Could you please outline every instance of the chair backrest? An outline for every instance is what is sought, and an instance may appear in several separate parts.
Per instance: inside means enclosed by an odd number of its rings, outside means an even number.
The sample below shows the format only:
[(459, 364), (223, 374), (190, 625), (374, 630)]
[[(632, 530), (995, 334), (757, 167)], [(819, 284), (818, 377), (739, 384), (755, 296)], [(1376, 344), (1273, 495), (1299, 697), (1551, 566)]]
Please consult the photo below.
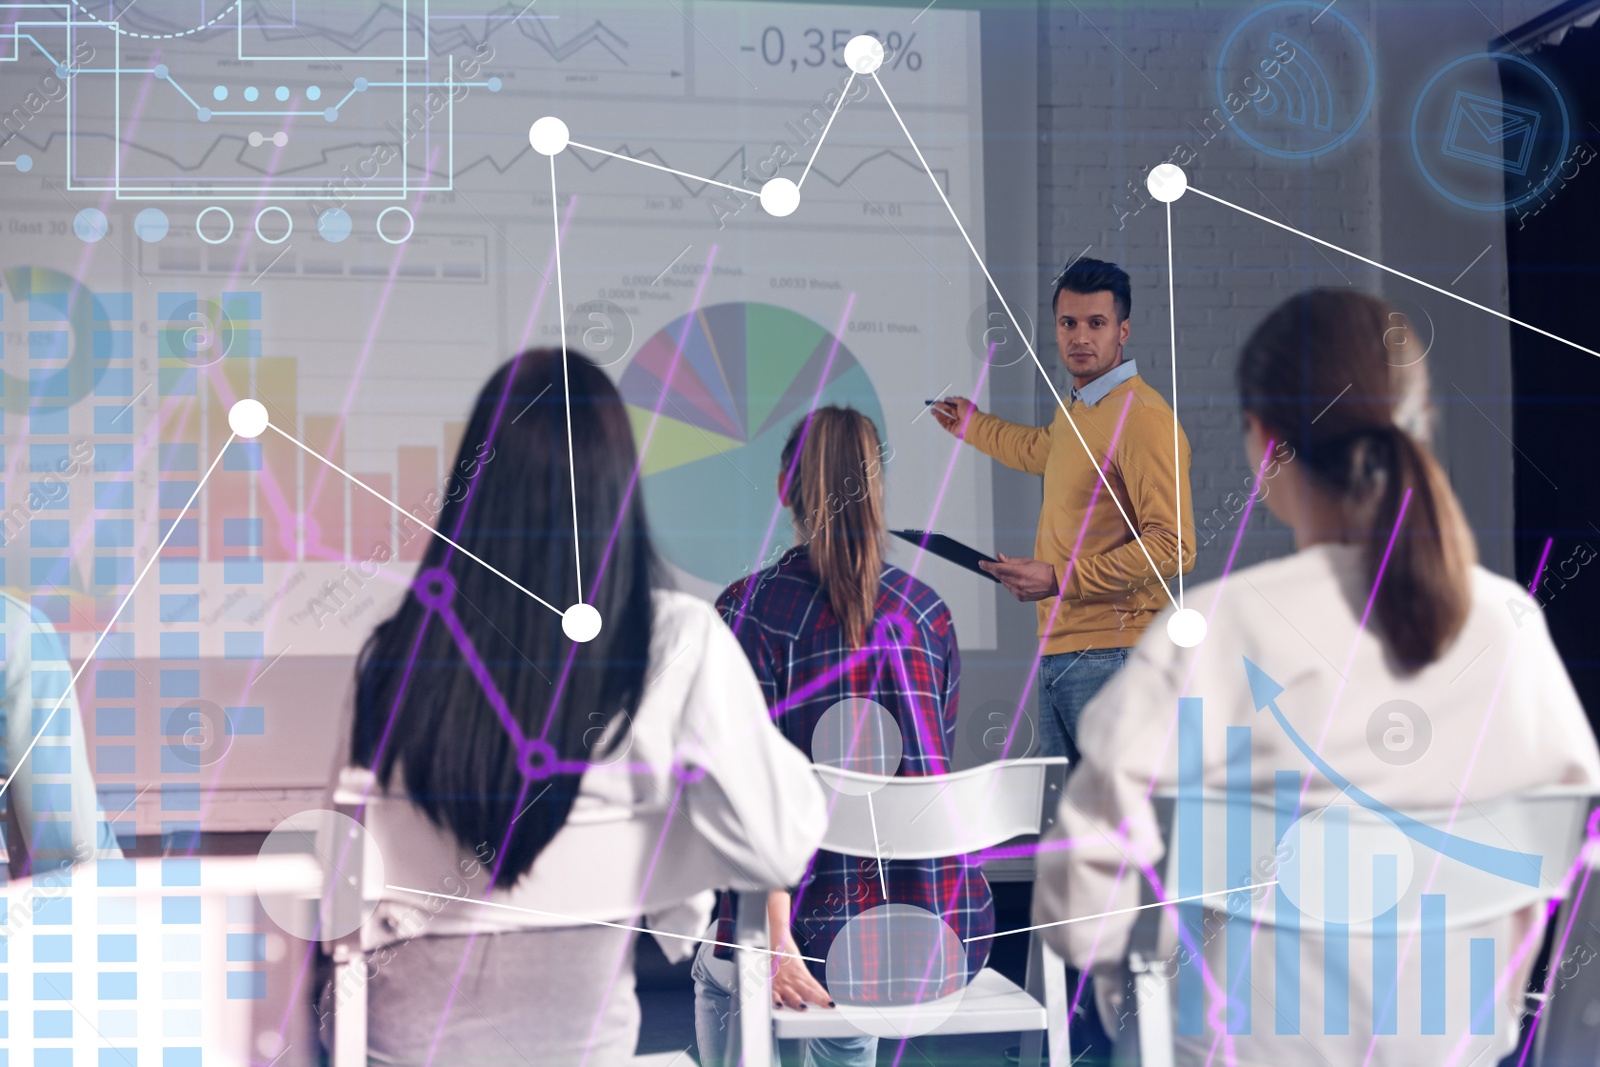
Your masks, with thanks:
[[(523, 910), (516, 921), (527, 927), (571, 926), (574, 919), (618, 921), (678, 905), (709, 889), (766, 889), (753, 883), (716, 850), (679, 809), (630, 818), (591, 819), (576, 805), (566, 822), (541, 853), (531, 869), (512, 889), (495, 893), (494, 902)], [(378, 856), (368, 855), (362, 863), (363, 898), (421, 905), (427, 899), (395, 887), (482, 901), (488, 893), (493, 863), (463, 847), (405, 797), (385, 794), (368, 769), (352, 767), (342, 770), (333, 805), (365, 826)], [(459, 916), (482, 914), (481, 904), (444, 904)]]
[(886, 859), (920, 859), (964, 854), (993, 846), (1017, 836), (1040, 832), (1047, 779), (1052, 768), (1065, 768), (1067, 760), (1058, 758), (1032, 758), (988, 763), (951, 774), (892, 778), (817, 765), (816, 773), (828, 791), (830, 819), (821, 847), (840, 854)]
[[(1327, 913), (1333, 901), (1355, 921), (1394, 908), (1400, 931), (1421, 926), (1421, 895), (1448, 895), (1447, 925), (1462, 926), (1492, 920), (1556, 896), (1583, 843), (1585, 823), (1594, 798), (1585, 787), (1555, 787), (1442, 809), (1406, 812), (1416, 836), (1405, 834), (1394, 821), (1347, 800), (1321, 809), (1293, 810), (1294, 799), (1282, 806), (1254, 797), (1232, 805), (1225, 793), (1206, 791), (1195, 797), (1187, 823), (1177, 794), (1161, 794), (1154, 798), (1168, 848), (1162, 876), (1168, 898), (1210, 892), (1202, 907), (1240, 917), (1245, 909), (1244, 895), (1217, 891), (1278, 880), (1275, 890), (1249, 893), (1248, 914), (1268, 925), (1274, 924), (1279, 900), (1287, 898), (1300, 912)], [(1438, 852), (1441, 834), (1470, 844)]]

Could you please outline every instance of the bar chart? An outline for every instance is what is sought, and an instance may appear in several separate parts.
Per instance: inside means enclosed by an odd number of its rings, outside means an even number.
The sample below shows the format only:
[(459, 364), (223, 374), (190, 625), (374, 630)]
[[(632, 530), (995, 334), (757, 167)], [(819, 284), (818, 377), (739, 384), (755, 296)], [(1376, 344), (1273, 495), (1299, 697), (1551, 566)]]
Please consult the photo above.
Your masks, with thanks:
[[(215, 562), (248, 551), (265, 562), (360, 562), (387, 555), (406, 560), (420, 559), (426, 539), (399, 537), (394, 510), (281, 438), (265, 437), (255, 442), (235, 441), (198, 502), (206, 535), (198, 558)], [(295, 358), (265, 356), (198, 368), (164, 355), (160, 383), (163, 396), (190, 396), (200, 410), (196, 417), (171, 420), (162, 436), (159, 466), (161, 500), (181, 505), (192, 485), (200, 456), (213, 454), (228, 438), (227, 412), (234, 400), (251, 395), (265, 403), (274, 423), (297, 435), (311, 448), (344, 469), (349, 428), (344, 417), (332, 412), (301, 412)], [(396, 444), (392, 466), (386, 470), (351, 469), (356, 478), (429, 523), (439, 509), (428, 501), (444, 490), (443, 468), (452, 461), (465, 424), (445, 421), (435, 443)]]
[[(1539, 884), (1532, 887), (1423, 845), (1388, 819), (1342, 794), (1332, 803), (1310, 808), (1303, 801), (1310, 783), (1307, 771), (1255, 767), (1255, 731), (1278, 729), (1269, 719), (1258, 725), (1230, 725), (1207, 732), (1203, 699), (1181, 698), (1177, 710), (1177, 781), (1172, 800), (1166, 883), (1173, 898), (1209, 897), (1176, 906), (1175, 1031), (1179, 1036), (1205, 1033), (1493, 1035), (1513, 1026), (1507, 1005), (1520, 996), (1517, 947), (1496, 934), (1513, 912), (1552, 896), (1567, 866), (1561, 842), (1581, 838), (1583, 807), (1560, 797), (1417, 815), (1417, 820), (1472, 843), (1492, 841), (1545, 861)], [(1268, 889), (1237, 890), (1275, 879)]]

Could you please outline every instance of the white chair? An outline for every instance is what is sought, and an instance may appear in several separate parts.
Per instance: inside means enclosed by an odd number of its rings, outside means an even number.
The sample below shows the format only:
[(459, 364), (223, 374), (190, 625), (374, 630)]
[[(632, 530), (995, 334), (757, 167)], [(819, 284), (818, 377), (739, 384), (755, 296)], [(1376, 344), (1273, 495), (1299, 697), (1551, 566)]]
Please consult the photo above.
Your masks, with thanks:
[[(1343, 885), (1361, 887), (1363, 878), (1376, 878), (1375, 856), (1397, 856), (1402, 875), (1392, 900), (1373, 897), (1364, 912), (1346, 902), (1349, 941), (1374, 937), (1373, 913), (1393, 904), (1392, 933), (1419, 963), (1424, 894), (1445, 898), (1437, 937), (1451, 940), (1450, 958), (1456, 961), (1438, 984), (1448, 987), (1452, 1002), (1467, 988), (1463, 931), (1496, 922), (1532, 904), (1545, 903), (1561, 895), (1561, 884), (1583, 846), (1585, 825), (1595, 797), (1580, 787), (1555, 787), (1449, 809), (1404, 813), (1427, 827), (1502, 850), (1538, 857), (1537, 885), (1506, 878), (1456, 860), (1406, 836), (1388, 821), (1345, 802), (1348, 849), (1344, 869), (1320, 850), (1328, 808), (1295, 811), (1252, 796), (1248, 814), (1248, 873), (1239, 870), (1244, 852), (1229, 853), (1230, 831), (1245, 824), (1242, 817), (1231, 825), (1227, 795), (1205, 790), (1196, 799), (1201, 846), (1201, 861), (1183, 879), (1185, 835), (1174, 830), (1183, 821), (1176, 793), (1153, 797), (1167, 850), (1161, 873), (1167, 899), (1197, 891), (1204, 893), (1279, 879), (1279, 885), (1242, 896), (1219, 893), (1199, 903), (1143, 910), (1130, 935), (1123, 1021), (1117, 1038), (1117, 1062), (1169, 1067), (1174, 1063), (1174, 1006), (1178, 984), (1160, 971), (1176, 955), (1174, 916), (1180, 908), (1197, 908), (1202, 932), (1221, 930), (1229, 917), (1258, 924), (1251, 951), (1272, 943), (1285, 923), (1302, 938), (1316, 938), (1324, 918), (1287, 907), (1279, 920), (1286, 879), (1301, 877), (1292, 864), (1311, 865), (1293, 893), (1323, 899), (1313, 880), (1326, 878), (1332, 866)], [(1401, 988), (1396, 1032), (1404, 1032), (1421, 1010), (1415, 989)], [(1352, 988), (1371, 973), (1350, 960), (1348, 972)], [(1517, 1025), (1496, 1005), (1495, 1033)], [(1144, 903), (1155, 903), (1154, 889), (1145, 881)], [(1284, 836), (1282, 831), (1297, 820), (1304, 831)], [(1255, 1022), (1264, 1034), (1272, 1031), (1272, 1021)], [(1522, 876), (1533, 864), (1523, 863), (1513, 873)], [(1410, 878), (1402, 877), (1409, 860)]]
[[(1022, 835), (1040, 833), (1046, 810), (1047, 781), (1053, 768), (1059, 779), (1066, 760), (1037, 758), (991, 763), (943, 776), (885, 777), (820, 766), (815, 769), (829, 791), (831, 815), (821, 849), (855, 857), (909, 859), (944, 857), (976, 852)], [(1064, 963), (1034, 933), (1029, 949), (1042, 964), (1031, 977), (1043, 986), (1043, 1003), (992, 968), (984, 968), (951, 1002), (877, 1007), (874, 1024), (888, 1031), (938, 1035), (1045, 1031), (1050, 1067), (1066, 1067), (1070, 1060), (1067, 1038), (1068, 1006)], [(771, 1051), (770, 1033), (780, 1038), (849, 1037), (863, 1033), (845, 1011), (811, 1006), (805, 1012), (772, 1007), (767, 989), (741, 983), (738, 994), (745, 1067), (769, 1067)], [(918, 1018), (940, 1020), (931, 1027), (915, 1024)], [(741, 919), (751, 909), (741, 905)], [(740, 967), (741, 977), (752, 969)]]
[[(708, 843), (683, 814), (627, 821), (586, 821), (575, 812), (540, 854), (534, 866), (500, 902), (550, 913), (548, 917), (526, 916), (529, 927), (571, 927), (576, 918), (636, 924), (640, 916), (667, 912), (713, 889), (731, 889), (763, 902), (769, 887), (755, 886)], [(438, 856), (468, 855), (409, 801), (384, 795), (367, 768), (349, 767), (340, 773), (333, 808), (362, 824), (377, 850), (363, 850), (364, 841), (353, 841), (355, 852), (339, 863), (340, 869), (361, 872), (363, 907), (385, 899), (416, 905), (427, 899), (388, 888), (399, 886), (452, 896), (483, 899), (488, 891), (489, 866), (469, 877), (470, 866), (452, 871), (449, 886), (441, 882)], [(365, 1067), (367, 1060), (367, 956), (376, 947), (370, 922), (325, 946), (333, 964), (332, 1067)], [(747, 950), (765, 947), (766, 930), (747, 929), (743, 923), (739, 931)], [(460, 914), (471, 914), (478, 904), (445, 904)], [(764, 907), (756, 903), (740, 910), (765, 915)], [(647, 1056), (634, 1061), (641, 1067), (658, 1059)], [(671, 863), (652, 863), (656, 856), (671, 857)]]

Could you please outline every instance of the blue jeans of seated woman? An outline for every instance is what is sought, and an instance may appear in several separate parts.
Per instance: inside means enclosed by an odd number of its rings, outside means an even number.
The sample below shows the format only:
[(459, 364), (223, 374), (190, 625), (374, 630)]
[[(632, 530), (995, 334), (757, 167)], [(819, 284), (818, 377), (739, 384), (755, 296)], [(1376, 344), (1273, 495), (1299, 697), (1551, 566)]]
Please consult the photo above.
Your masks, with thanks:
[(1054, 654), (1041, 656), (1039, 704), (1041, 756), (1067, 756), (1075, 763), (1079, 758), (1076, 736), (1079, 719), (1084, 708), (1110, 678), (1125, 665), (1129, 651), (1126, 647)]
[[(736, 1067), (731, 1051), (734, 1029), (738, 1024), (733, 996), (736, 970), (733, 960), (715, 958), (711, 944), (701, 944), (691, 971), (694, 983), (696, 1035), (701, 1067)], [(803, 1067), (872, 1067), (876, 1062), (878, 1037), (862, 1035), (848, 1038), (809, 1038), (800, 1040)], [(774, 1038), (773, 1064), (778, 1064), (777, 1042)]]

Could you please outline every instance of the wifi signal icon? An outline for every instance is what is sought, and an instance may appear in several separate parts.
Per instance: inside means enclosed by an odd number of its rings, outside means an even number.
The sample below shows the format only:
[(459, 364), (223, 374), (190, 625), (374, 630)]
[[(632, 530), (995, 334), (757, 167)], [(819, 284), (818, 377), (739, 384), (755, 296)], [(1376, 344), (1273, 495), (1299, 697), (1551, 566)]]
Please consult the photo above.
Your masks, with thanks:
[(1351, 137), (1372, 111), (1376, 86), (1374, 53), (1358, 28), (1337, 9), (1316, 0), (1282, 0), (1256, 10), (1240, 21), (1225, 39), (1216, 65), (1217, 125), (1230, 127), (1247, 143), (1262, 152), (1282, 158), (1310, 158), (1333, 149)]
[(1275, 56), (1289, 56), (1289, 60), (1278, 63), (1278, 77), (1265, 79), (1268, 92), (1255, 100), (1255, 109), (1262, 117), (1280, 113), (1292, 124), (1305, 127), (1308, 122), (1317, 130), (1328, 131), (1333, 128), (1334, 93), (1332, 85), (1322, 65), (1306, 46), (1275, 30), (1268, 37), (1269, 52)]

